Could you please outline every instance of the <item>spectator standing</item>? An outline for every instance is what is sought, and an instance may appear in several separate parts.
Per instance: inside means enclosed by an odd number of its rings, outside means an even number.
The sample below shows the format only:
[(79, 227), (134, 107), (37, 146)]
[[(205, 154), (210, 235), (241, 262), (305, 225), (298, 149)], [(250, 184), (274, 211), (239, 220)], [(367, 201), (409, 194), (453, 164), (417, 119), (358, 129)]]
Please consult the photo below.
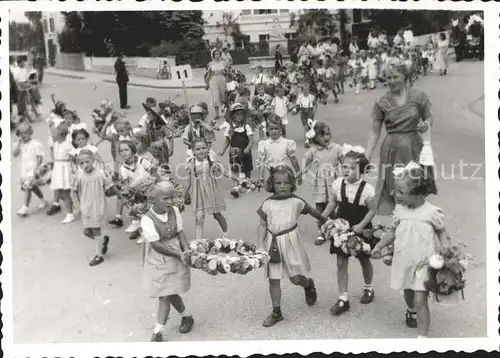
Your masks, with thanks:
[(128, 102), (127, 97), (127, 83), (129, 82), (129, 78), (125, 63), (123, 60), (123, 54), (120, 54), (117, 59), (114, 65), (116, 76), (116, 81), (118, 85), (119, 90), (120, 106), (121, 109), (129, 109), (130, 107), (127, 102)]

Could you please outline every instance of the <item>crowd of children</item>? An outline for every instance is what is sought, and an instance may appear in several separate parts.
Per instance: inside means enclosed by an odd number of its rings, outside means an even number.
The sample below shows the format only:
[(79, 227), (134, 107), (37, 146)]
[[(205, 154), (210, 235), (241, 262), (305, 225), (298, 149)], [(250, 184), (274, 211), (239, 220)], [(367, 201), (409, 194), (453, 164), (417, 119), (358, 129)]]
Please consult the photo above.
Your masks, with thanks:
[[(202, 238), (206, 214), (212, 215), (221, 227), (221, 237), (228, 237), (229, 226), (224, 214), (226, 204), (218, 182), (224, 177), (238, 185), (250, 181), (254, 167), (252, 149), (259, 133), (257, 155), (258, 182), (273, 194), (257, 209), (261, 220), (257, 241), (259, 247), (270, 253), (270, 262), (266, 269), (273, 311), (263, 324), (268, 328), (282, 320), (280, 281), (286, 277), (305, 290), (306, 303), (311, 306), (317, 301), (315, 281), (308, 276), (310, 263), (298, 233), (297, 222), (300, 214), (312, 215), (318, 222), (317, 246), (325, 244), (324, 225), (332, 217), (348, 220), (352, 231), (361, 236), (368, 229), (375, 214), (373, 187), (361, 178), (368, 163), (363, 153), (332, 142), (330, 126), (314, 119), (319, 99), (326, 99), (330, 90), (338, 103), (338, 94), (344, 94), (344, 80), (350, 76), (358, 94), (361, 86), (371, 89), (384, 81), (387, 65), (394, 61), (405, 62), (415, 78), (431, 70), (433, 48), (427, 46), (406, 51), (401, 49), (372, 51), (332, 58), (327, 55), (322, 60), (310, 59), (267, 77), (260, 66), (251, 82), (256, 87), (254, 92), (241, 85), (225, 115), (225, 122), (219, 125), (210, 117), (205, 102), (188, 108), (190, 120), (180, 135), (186, 150), (187, 177), (183, 193), (185, 204), (191, 204), (195, 217), (195, 239)], [(95, 266), (103, 263), (110, 239), (106, 232), (106, 196), (116, 195), (116, 215), (108, 223), (117, 227), (123, 226), (123, 212), (128, 203), (119, 193), (118, 184), (132, 188), (149, 179), (155, 182), (154, 189), (147, 194), (154, 202), (142, 217), (135, 217), (127, 231), (137, 243), (146, 245), (145, 265), (151, 276), (149, 288), (151, 295), (158, 298), (158, 319), (152, 340), (159, 341), (172, 304), (183, 317), (181, 332), (188, 333), (194, 322), (179, 295), (190, 289), (190, 273), (180, 254), (187, 249), (180, 209), (173, 204), (173, 179), (158, 174), (158, 168), (167, 166), (174, 151), (174, 137), (178, 136), (168, 116), (160, 111), (155, 100), (149, 97), (145, 104), (145, 115), (135, 128), (105, 101), (93, 113), (95, 118), (102, 118), (101, 125), (93, 130), (103, 140), (111, 142), (112, 166), (105, 164), (90, 140), (90, 133), (74, 111), (68, 111), (63, 102), (57, 102), (49, 119), (50, 143), (53, 166), (50, 186), (55, 194), (47, 215), (53, 215), (61, 211), (59, 201), (63, 202), (66, 215), (62, 223), (75, 222), (77, 212), (81, 215), (84, 235), (94, 240), (96, 251), (88, 264)], [(421, 285), (426, 275), (420, 272), (417, 281), (413, 275), (418, 271), (414, 266), (414, 258), (428, 256), (437, 250), (431, 243), (447, 244), (441, 211), (424, 200), (430, 191), (418, 168), (397, 180), (396, 200), (399, 205), (394, 214), (397, 218), (390, 236), (371, 247), (376, 257), (383, 246), (393, 243), (396, 247), (392, 275), (392, 288), (404, 289), (407, 306), (406, 322), (409, 327), (418, 327), (420, 337), (427, 336), (430, 321), (425, 288)], [(33, 137), (31, 125), (23, 124), (16, 131), (19, 141), (15, 144), (14, 155), (21, 155), (21, 181), (34, 176), (44, 161), (43, 145)], [(329, 252), (337, 257), (338, 300), (331, 309), (332, 314), (339, 315), (351, 308), (348, 293), (348, 256), (332, 245)], [(308, 148), (302, 169), (296, 156), (296, 141), (286, 138), (289, 113), (299, 114)], [(360, 303), (367, 304), (374, 300), (373, 269), (369, 255), (357, 256), (365, 279)], [(26, 190), (24, 204), (17, 214), (27, 216), (32, 192), (41, 199), (40, 208), (48, 205), (38, 185)], [(293, 194), (304, 176), (313, 194), (314, 207)], [(215, 131), (223, 131), (224, 142), (218, 145), (222, 158), (228, 153), (229, 171), (218, 161), (215, 154), (216, 139)], [(420, 235), (426, 244), (419, 245)]]

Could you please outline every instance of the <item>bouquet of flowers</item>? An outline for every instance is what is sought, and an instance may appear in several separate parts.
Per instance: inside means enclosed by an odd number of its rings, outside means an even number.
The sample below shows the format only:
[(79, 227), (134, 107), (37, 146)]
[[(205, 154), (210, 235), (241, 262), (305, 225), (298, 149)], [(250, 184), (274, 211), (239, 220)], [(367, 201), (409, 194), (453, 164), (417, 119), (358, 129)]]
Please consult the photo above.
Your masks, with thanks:
[(238, 82), (239, 83), (245, 83), (246, 81), (246, 76), (240, 71), (229, 66), (224, 69), (223, 73), (225, 77), (227, 82), (229, 82), (234, 80)]
[(108, 116), (112, 113), (113, 109), (113, 106), (111, 102), (107, 100), (102, 100), (100, 109), (94, 109), (91, 114), (91, 115), (93, 122), (92, 132), (97, 134), (101, 132), (106, 122)]
[(170, 98), (158, 104), (162, 113), (166, 118), (170, 118), (173, 126), (176, 131), (177, 135), (181, 135), (185, 128), (189, 123), (189, 115), (188, 110), (186, 105), (178, 105), (174, 102), (175, 98), (170, 100)]
[(260, 190), (264, 185), (264, 181), (260, 179), (250, 179), (246, 178), (233, 188), (230, 193), (233, 197), (237, 198), (243, 193), (256, 192), (260, 192)]
[[(187, 250), (183, 252), (183, 261), (189, 266), (193, 268), (199, 269), (211, 275), (232, 273), (241, 274), (246, 274), (251, 271), (264, 266), (269, 262), (269, 255), (265, 252), (257, 252), (255, 245), (241, 240), (233, 240), (226, 238), (218, 238), (212, 240), (204, 239), (191, 241)], [(234, 253), (238, 256), (230, 256), (229, 253)]]
[(39, 187), (50, 183), (51, 179), (52, 171), (53, 167), (53, 163), (49, 162), (41, 165), (37, 170), (32, 172), (28, 177), (28, 178), (23, 181), (21, 185), (22, 190), (26, 191), (30, 190), (35, 186)]
[(435, 294), (436, 299), (439, 303), (439, 295), (451, 295), (460, 291), (463, 299), (463, 290), (465, 287), (465, 272), (468, 266), (473, 260), (471, 255), (462, 253), (460, 247), (465, 245), (456, 245), (452, 246), (444, 246), (436, 253), (423, 262), (417, 267), (421, 268), (427, 266), (430, 276), (429, 280), (425, 281), (424, 284), (427, 290)]
[[(375, 223), (370, 231), (366, 233), (366, 237), (370, 238), (376, 243), (381, 240), (383, 236), (390, 232), (392, 230), (390, 227), (384, 226), (378, 223)], [(383, 263), (391, 267), (394, 250), (394, 245), (390, 244), (382, 249), (381, 256)]]

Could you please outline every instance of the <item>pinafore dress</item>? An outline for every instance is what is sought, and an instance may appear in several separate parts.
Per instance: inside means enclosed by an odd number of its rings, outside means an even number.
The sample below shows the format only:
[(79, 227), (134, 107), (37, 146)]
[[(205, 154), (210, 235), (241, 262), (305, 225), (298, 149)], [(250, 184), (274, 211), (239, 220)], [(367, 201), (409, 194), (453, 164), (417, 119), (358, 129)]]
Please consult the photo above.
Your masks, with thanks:
[[(144, 256), (145, 278), (145, 284), (150, 296), (154, 298), (177, 294), (181, 294), (187, 292), (190, 288), (191, 283), (190, 276), (190, 268), (177, 258), (160, 254), (153, 249), (149, 243), (146, 242)], [(171, 249), (180, 251), (180, 242), (177, 236), (177, 220), (176, 215), (178, 215), (173, 207), (167, 208), (168, 220), (166, 223), (161, 220), (150, 210), (145, 215), (149, 217), (153, 222), (160, 237), (160, 243)]]
[[(342, 180), (341, 189), (341, 199), (337, 211), (337, 217), (347, 220), (350, 226), (351, 227), (360, 223), (369, 211), (368, 207), (360, 205), (360, 199), (367, 182), (363, 180), (360, 184), (353, 203), (350, 203), (347, 197), (345, 180)], [(330, 253), (345, 257), (349, 257), (350, 255), (343, 252), (341, 248), (335, 247), (332, 239), (330, 249)], [(359, 235), (362, 239), (370, 245), (372, 250), (375, 246), (372, 240), (369, 240), (361, 235)], [(370, 257), (364, 253), (358, 253), (356, 257)], [(364, 229), (372, 229), (372, 224), (370, 222)]]

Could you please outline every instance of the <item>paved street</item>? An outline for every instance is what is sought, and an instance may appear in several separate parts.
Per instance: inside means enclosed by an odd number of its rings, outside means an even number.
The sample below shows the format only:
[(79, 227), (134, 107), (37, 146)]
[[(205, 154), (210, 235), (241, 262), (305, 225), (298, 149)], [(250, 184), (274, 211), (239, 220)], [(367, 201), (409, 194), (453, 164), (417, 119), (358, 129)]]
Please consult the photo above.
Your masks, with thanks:
[[(62, 214), (49, 217), (44, 212), (35, 212), (26, 218), (12, 217), (14, 308), (14, 338), (16, 343), (31, 343), (148, 341), (155, 322), (156, 301), (148, 298), (142, 287), (141, 249), (122, 230), (109, 228), (111, 238), (110, 252), (102, 265), (90, 269), (87, 263), (94, 250), (93, 242), (82, 235), (81, 221), (65, 225), (60, 224)], [(263, 269), (246, 275), (228, 275), (210, 276), (200, 271), (192, 270), (192, 288), (185, 296), (185, 301), (195, 320), (193, 331), (185, 336), (178, 333), (179, 317), (174, 310), (166, 328), (166, 339), (174, 341), (299, 339), (390, 338), (414, 338), (418, 333), (404, 324), (405, 305), (401, 293), (389, 289), (390, 268), (378, 261), (374, 261), (375, 273), (374, 282), (376, 298), (370, 305), (358, 304), (363, 283), (359, 264), (351, 259), (350, 280), (351, 310), (340, 317), (333, 318), (328, 311), (337, 298), (336, 264), (326, 245), (315, 247), (316, 223), (310, 217), (301, 219), (299, 228), (312, 264), (311, 276), (315, 279), (318, 292), (318, 304), (309, 308), (305, 303), (303, 290), (283, 281), (282, 310), (286, 320), (269, 329), (260, 325), (272, 309)], [(486, 335), (485, 238), (484, 129), (483, 108), (472, 103), (484, 95), (483, 63), (464, 62), (460, 64), (452, 63), (449, 76), (443, 77), (433, 75), (420, 79), (416, 85), (427, 93), (433, 104), (433, 148), (441, 176), (438, 181), (439, 195), (430, 197), (431, 202), (443, 208), (447, 227), (454, 240), (466, 243), (476, 262), (468, 272), (468, 285), (465, 291), (466, 301), (459, 307), (431, 306), (432, 319), (430, 337), (474, 337)], [(376, 97), (383, 94), (384, 88), (356, 96), (350, 88), (336, 106), (332, 101), (318, 110), (317, 117), (331, 125), (334, 142), (365, 146), (371, 126), (371, 109)], [(77, 110), (84, 122), (91, 126), (90, 112), (106, 97), (118, 104), (118, 89), (116, 85), (47, 75), (42, 91), (47, 110), (51, 109), (50, 93)], [(231, 237), (255, 242), (258, 222), (255, 211), (268, 193), (250, 194), (235, 200), (229, 194), (231, 183), (224, 180), (220, 185), (225, 192)], [(148, 96), (163, 99), (183, 92), (176, 90), (164, 90), (129, 87), (129, 104), (128, 117), (134, 126), (143, 112), (141, 102)], [(22, 204), (23, 196), (19, 188), (20, 160), (12, 159), (12, 211), (16, 211)], [(305, 154), (299, 117), (290, 116), (289, 136), (298, 142), (298, 159)], [(460, 179), (460, 162), (482, 165), (475, 179)], [(185, 230), (189, 239), (194, 235), (194, 219), (189, 207), (183, 216)], [(189, 103), (207, 99), (207, 92), (201, 89), (188, 89)], [(47, 144), (47, 124), (43, 121), (35, 125), (35, 137)], [(184, 161), (185, 147), (177, 139), (172, 164)], [(215, 237), (219, 232), (216, 221), (207, 218), (206, 237)], [(305, 184), (296, 193), (307, 200), (311, 198), (310, 190)], [(110, 160), (108, 144), (101, 144), (100, 151), (105, 160)], [(474, 175), (475, 166), (463, 167), (463, 176)], [(108, 202), (109, 214), (114, 214), (115, 202), (113, 198)], [(219, 133), (215, 146), (218, 151), (223, 141)], [(52, 196), (47, 187), (43, 189), (48, 199)], [(33, 198), (32, 208), (39, 203)]]

